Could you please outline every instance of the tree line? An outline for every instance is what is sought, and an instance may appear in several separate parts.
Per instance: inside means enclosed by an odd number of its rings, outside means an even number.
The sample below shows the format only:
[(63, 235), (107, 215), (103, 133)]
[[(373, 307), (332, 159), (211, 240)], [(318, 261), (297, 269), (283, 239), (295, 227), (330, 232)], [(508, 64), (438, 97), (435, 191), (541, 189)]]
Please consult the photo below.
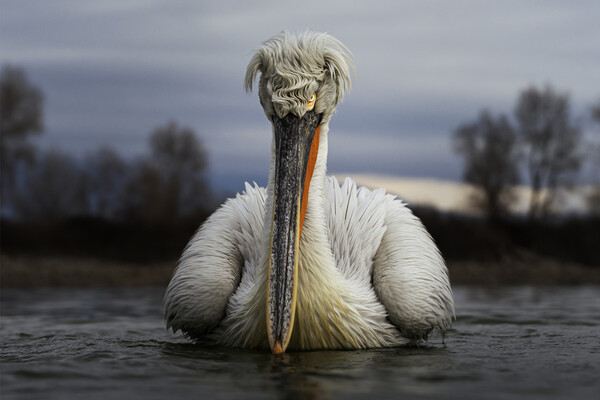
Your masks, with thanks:
[[(580, 126), (575, 122), (571, 112), (568, 94), (557, 91), (550, 85), (541, 88), (533, 86), (521, 91), (517, 99), (512, 118), (505, 114), (493, 115), (489, 110), (482, 110), (475, 120), (461, 125), (453, 133), (452, 142), (454, 151), (464, 159), (463, 180), (475, 186), (477, 191), (472, 198), (473, 205), (483, 211), (489, 220), (496, 221), (509, 213), (509, 206), (515, 199), (515, 186), (525, 181), (531, 189), (529, 205), (529, 220), (537, 220), (548, 216), (556, 205), (560, 191), (571, 187), (575, 184), (577, 174), (585, 160), (589, 160), (600, 168), (600, 144), (584, 143)], [(588, 196), (588, 207), (591, 211), (600, 212), (600, 186)], [(600, 100), (591, 110), (591, 117), (600, 125)]]
[[(193, 130), (170, 121), (151, 132), (148, 139), (148, 155), (132, 160), (126, 160), (112, 147), (103, 147), (90, 152), (81, 159), (58, 149), (40, 151), (30, 142), (30, 138), (43, 132), (43, 95), (39, 88), (29, 82), (24, 69), (4, 65), (0, 78), (0, 150), (2, 177), (2, 215), (9, 213), (21, 219), (55, 219), (85, 215), (117, 220), (135, 220), (159, 222), (206, 212), (215, 205), (206, 177), (207, 155), (202, 143)], [(542, 88), (530, 87), (519, 93), (512, 117), (505, 114), (496, 115), (483, 109), (475, 120), (460, 125), (453, 133), (453, 150), (464, 159), (463, 179), (478, 189), (472, 199), (473, 205), (483, 211), (491, 221), (502, 218), (515, 198), (515, 186), (525, 180), (531, 187), (529, 214), (532, 219), (542, 218), (552, 211), (560, 189), (571, 186), (584, 160), (588, 158), (600, 166), (600, 146), (583, 143), (580, 127), (574, 122), (568, 96), (549, 85)], [(600, 210), (600, 189), (589, 196), (590, 210)], [(592, 118), (600, 124), (600, 102), (591, 109)]]
[(0, 150), (2, 177), (2, 211), (4, 217), (8, 213), (21, 219), (57, 219), (81, 216), (91, 216), (114, 220), (132, 220), (150, 223), (158, 223), (205, 213), (214, 203), (206, 177), (207, 155), (202, 143), (193, 130), (170, 121), (151, 132), (148, 139), (149, 154), (133, 160), (125, 160), (113, 147), (103, 147), (88, 153), (82, 158), (77, 158), (59, 149), (39, 150), (31, 143), (30, 138), (43, 132), (43, 96), (40, 90), (29, 82), (24, 70), (18, 67), (4, 66), (0, 78), (0, 113), (1, 129)]

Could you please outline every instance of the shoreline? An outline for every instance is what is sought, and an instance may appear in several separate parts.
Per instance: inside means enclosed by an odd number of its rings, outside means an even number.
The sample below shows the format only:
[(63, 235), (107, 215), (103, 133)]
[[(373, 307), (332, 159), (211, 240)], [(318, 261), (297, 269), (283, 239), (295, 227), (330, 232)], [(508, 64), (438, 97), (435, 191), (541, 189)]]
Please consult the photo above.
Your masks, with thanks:
[(47, 257), (13, 256), (2, 255), (0, 273), (0, 288), (35, 288), (52, 287), (59, 288), (130, 287), (166, 287), (177, 262), (161, 262), (149, 264), (137, 263), (130, 263), (83, 258), (52, 256)]
[[(85, 258), (13, 256), (1, 255), (0, 284), (1, 289), (16, 288), (39, 288), (48, 287), (52, 288), (133, 287), (166, 287), (175, 268), (176, 260), (149, 264), (117, 262)], [(512, 286), (526, 285), (533, 286), (553, 286), (600, 285), (600, 267), (588, 266), (529, 255), (516, 260), (510, 260), (499, 262), (448, 261), (451, 285)]]

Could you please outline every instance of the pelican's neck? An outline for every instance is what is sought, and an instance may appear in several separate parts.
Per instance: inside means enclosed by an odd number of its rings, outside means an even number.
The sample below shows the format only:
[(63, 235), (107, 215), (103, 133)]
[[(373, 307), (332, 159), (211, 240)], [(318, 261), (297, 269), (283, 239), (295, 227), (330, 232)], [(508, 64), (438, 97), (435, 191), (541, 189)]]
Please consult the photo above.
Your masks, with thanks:
[[(309, 193), (305, 218), (303, 228), (303, 234), (301, 238), (301, 243), (306, 243), (308, 238), (314, 238), (317, 240), (311, 240), (313, 248), (316, 245), (325, 245), (329, 250), (328, 215), (328, 204), (326, 188), (327, 157), (328, 151), (328, 137), (329, 125), (327, 123), (320, 126), (320, 132), (318, 154), (312, 178), (310, 182)], [(301, 257), (303, 248), (301, 244)]]

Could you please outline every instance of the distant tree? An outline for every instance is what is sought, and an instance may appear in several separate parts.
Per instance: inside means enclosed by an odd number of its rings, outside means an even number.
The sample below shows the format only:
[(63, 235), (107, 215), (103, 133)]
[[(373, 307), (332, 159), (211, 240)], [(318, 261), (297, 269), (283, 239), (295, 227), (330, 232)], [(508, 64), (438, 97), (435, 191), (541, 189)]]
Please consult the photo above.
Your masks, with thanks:
[(207, 163), (207, 157), (202, 144), (191, 129), (180, 126), (172, 121), (167, 124), (154, 130), (149, 139), (151, 154), (149, 158), (141, 160), (135, 165), (134, 173), (125, 190), (126, 197), (125, 204), (129, 215), (138, 218), (155, 221), (160, 220), (167, 220), (192, 214), (205, 208), (212, 199), (204, 174)]
[[(600, 143), (590, 143), (588, 147), (589, 160), (595, 168), (596, 172), (596, 185), (589, 194), (587, 200), (588, 208), (593, 214), (600, 215), (600, 147)], [(592, 107), (591, 112), (592, 118), (596, 124), (596, 128), (600, 127), (600, 100)]]
[(596, 215), (600, 215), (600, 186), (595, 186), (588, 195), (587, 200), (586, 198), (587, 202), (588, 209), (592, 214)]
[(132, 165), (130, 169), (129, 178), (124, 187), (121, 200), (122, 212), (126, 218), (145, 221), (151, 223), (162, 222), (168, 217), (169, 207), (165, 200), (169, 195), (165, 190), (165, 183), (158, 168), (154, 165), (144, 158), (139, 160)]
[(128, 168), (127, 164), (113, 148), (109, 147), (102, 147), (89, 154), (85, 158), (86, 173), (88, 177), (89, 185), (88, 187), (91, 213), (106, 218), (118, 218), (121, 206), (122, 194), (125, 185)]
[(41, 132), (43, 127), (42, 105), (43, 99), (41, 91), (30, 83), (23, 68), (8, 66), (4, 66), (0, 75), (0, 149), (2, 192), (2, 202), (11, 201), (15, 188), (15, 176), (18, 164), (22, 162), (31, 165), (35, 158), (34, 148), (27, 140), (29, 135)]
[(461, 126), (454, 131), (453, 142), (455, 152), (463, 157), (465, 161), (463, 175), (465, 181), (474, 185), (479, 189), (479, 193), (472, 199), (475, 205), (483, 211), (490, 220), (495, 220), (502, 216), (507, 210), (509, 203), (513, 198), (512, 188), (519, 182), (518, 166), (519, 156), (517, 145), (517, 137), (507, 118), (503, 115), (495, 118), (486, 111), (482, 111), (477, 120)]
[[(580, 144), (581, 136), (579, 128), (572, 122), (568, 95), (556, 92), (550, 85), (541, 90), (533, 86), (520, 93), (515, 111), (518, 127), (517, 131), (524, 146), (526, 164), (532, 191), (530, 202), (530, 218), (536, 218), (547, 214), (554, 202), (559, 188), (567, 186), (573, 182), (574, 175), (580, 168), (582, 157), (580, 150)], [(546, 189), (545, 195), (541, 194)]]
[(16, 193), (15, 207), (19, 216), (25, 219), (47, 219), (60, 218), (88, 214), (87, 182), (76, 159), (70, 155), (58, 150), (51, 150), (42, 154), (39, 160), (35, 163), (35, 167), (29, 168), (25, 171), (23, 181)]
[(600, 123), (600, 99), (592, 108), (592, 117), (599, 125)]

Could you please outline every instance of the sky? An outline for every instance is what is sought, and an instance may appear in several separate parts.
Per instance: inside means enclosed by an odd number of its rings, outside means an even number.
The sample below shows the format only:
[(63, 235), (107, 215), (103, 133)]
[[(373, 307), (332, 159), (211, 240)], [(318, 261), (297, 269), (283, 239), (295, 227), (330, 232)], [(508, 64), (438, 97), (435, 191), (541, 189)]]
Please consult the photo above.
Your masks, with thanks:
[(339, 106), (330, 126), (328, 168), (331, 174), (362, 173), (461, 180), (462, 162), (451, 150), (451, 133), (459, 125), (474, 120), (484, 107), (494, 113), (512, 113), (519, 92), (533, 84), (541, 88), (547, 83), (570, 96), (573, 113), (589, 138), (598, 138), (588, 114), (592, 104), (600, 100), (600, 2), (596, 1), (373, 1), (241, 1), (107, 0), (90, 2), (71, 0), (0, 0), (0, 62), (25, 68), (30, 81), (44, 92), (45, 130), (36, 143), (45, 148), (59, 148), (81, 156), (101, 146), (112, 146), (125, 157), (136, 157), (146, 152), (149, 132), (173, 119), (198, 133), (209, 155), (209, 178), (217, 190), (242, 191), (244, 180), (266, 184), (271, 136), (270, 126), (261, 109), (256, 92), (247, 95), (242, 88), (246, 65), (260, 43), (283, 30), (294, 32), (309, 29), (331, 33), (351, 49), (357, 67), (351, 92)]

